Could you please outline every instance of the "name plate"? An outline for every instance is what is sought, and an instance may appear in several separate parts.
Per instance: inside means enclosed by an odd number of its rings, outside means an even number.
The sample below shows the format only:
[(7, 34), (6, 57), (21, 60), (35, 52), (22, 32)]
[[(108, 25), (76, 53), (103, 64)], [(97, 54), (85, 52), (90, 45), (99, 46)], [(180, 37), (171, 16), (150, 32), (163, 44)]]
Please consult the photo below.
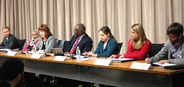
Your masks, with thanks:
[(66, 58), (66, 56), (57, 56), (52, 60), (57, 61), (64, 61)]
[(133, 62), (130, 67), (130, 68), (134, 69), (138, 69), (147, 70), (150, 68), (152, 68), (151, 64), (143, 63), (141, 63)]
[(10, 56), (14, 56), (16, 53), (16, 51), (7, 51), (9, 52), (5, 55)]
[(32, 54), (30, 58), (39, 59), (40, 58), (42, 54)]
[(110, 59), (96, 59), (94, 63), (94, 65), (100, 65), (105, 66), (109, 66), (109, 64), (113, 64), (112, 63)]

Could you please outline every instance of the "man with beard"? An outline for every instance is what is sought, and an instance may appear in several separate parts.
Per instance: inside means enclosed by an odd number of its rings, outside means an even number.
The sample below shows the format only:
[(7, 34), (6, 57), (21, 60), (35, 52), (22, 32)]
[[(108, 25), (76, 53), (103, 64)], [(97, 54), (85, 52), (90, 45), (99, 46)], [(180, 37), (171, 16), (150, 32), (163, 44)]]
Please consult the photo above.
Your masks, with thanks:
[(17, 39), (13, 34), (10, 33), (10, 28), (8, 26), (4, 26), (2, 29), (2, 31), (4, 35), (3, 41), (0, 43), (0, 48), (14, 49), (18, 48), (18, 45), (17, 42), (18, 44)]
[(2, 75), (3, 79), (4, 80), (0, 81), (0, 87), (19, 87), (20, 83), (21, 82), (24, 71), (24, 65), (20, 60), (16, 59), (10, 59), (12, 58), (8, 59), (3, 63), (2, 68)]
[(183, 30), (183, 26), (179, 23), (174, 23), (170, 24), (170, 25), (167, 30), (167, 33), (169, 40), (165, 41), (167, 42), (165, 43), (163, 48), (154, 56), (150, 58), (146, 58), (145, 61), (147, 63), (152, 63), (157, 62), (161, 64), (167, 63), (180, 64), (184, 64), (184, 41)]

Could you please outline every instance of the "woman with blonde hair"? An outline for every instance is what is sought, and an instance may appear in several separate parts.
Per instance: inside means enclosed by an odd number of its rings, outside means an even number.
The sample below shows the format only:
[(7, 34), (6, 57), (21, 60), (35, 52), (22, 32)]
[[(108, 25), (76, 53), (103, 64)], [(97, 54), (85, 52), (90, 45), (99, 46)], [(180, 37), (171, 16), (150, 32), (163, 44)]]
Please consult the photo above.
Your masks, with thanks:
[(127, 52), (123, 55), (112, 55), (111, 58), (117, 58), (115, 57), (122, 58), (131, 58), (140, 60), (144, 60), (147, 56), (149, 56), (151, 48), (151, 42), (147, 39), (145, 34), (144, 29), (141, 24), (134, 24), (131, 28), (131, 37), (133, 38), (128, 41)]

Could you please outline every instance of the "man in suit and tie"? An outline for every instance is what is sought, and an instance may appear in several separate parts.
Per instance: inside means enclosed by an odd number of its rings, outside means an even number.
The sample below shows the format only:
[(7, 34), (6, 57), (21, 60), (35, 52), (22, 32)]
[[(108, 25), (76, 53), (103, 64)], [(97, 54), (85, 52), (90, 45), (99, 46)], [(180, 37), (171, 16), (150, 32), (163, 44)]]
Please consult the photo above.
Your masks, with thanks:
[(2, 43), (1, 41), (0, 48), (2, 48), (13, 49), (18, 48), (17, 43), (17, 39), (14, 35), (10, 34), (10, 28), (8, 26), (4, 26), (2, 29), (3, 33), (5, 37), (4, 36)]
[[(76, 25), (74, 30), (74, 34), (72, 38), (69, 43), (67, 51), (65, 54), (76, 54), (76, 50), (78, 46), (79, 47), (81, 52), (82, 53), (91, 51), (93, 42), (92, 40), (85, 32), (86, 29), (84, 25), (79, 23), (79, 24)], [(58, 79), (58, 83), (62, 82), (61, 83), (63, 84), (57, 84), (59, 85), (63, 85), (63, 87), (78, 87), (78, 85), (83, 84), (83, 87), (90, 87), (87, 85), (90, 85), (90, 83), (83, 82), (72, 80), (61, 78), (63, 79)]]
[(72, 54), (76, 54), (76, 50), (78, 46), (79, 47), (81, 52), (82, 53), (91, 51), (93, 42), (91, 38), (85, 33), (86, 28), (85, 27), (83, 24), (77, 24), (75, 27), (74, 31), (75, 35), (73, 35), (72, 39), (70, 41), (67, 52), (65, 53)]
[(11, 59), (7, 59), (2, 65), (2, 70), (3, 80), (0, 81), (0, 87), (19, 87), (21, 81), (24, 74), (23, 75), (24, 71), (24, 66), (23, 62), (20, 61), (20, 60), (13, 58), (9, 58)]

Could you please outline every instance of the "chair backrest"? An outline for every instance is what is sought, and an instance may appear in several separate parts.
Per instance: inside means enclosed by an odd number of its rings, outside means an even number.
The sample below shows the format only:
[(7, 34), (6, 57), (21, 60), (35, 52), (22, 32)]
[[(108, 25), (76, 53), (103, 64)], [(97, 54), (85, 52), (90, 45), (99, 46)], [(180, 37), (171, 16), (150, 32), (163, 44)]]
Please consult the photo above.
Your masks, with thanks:
[(65, 41), (64, 45), (63, 52), (67, 52), (68, 46), (70, 42), (71, 41)]
[(117, 45), (113, 53), (114, 54), (119, 54), (122, 46), (123, 45), (123, 41), (122, 43), (117, 43)]
[(58, 40), (57, 45), (58, 43), (58, 47), (59, 47), (61, 40)]
[(18, 39), (18, 46), (19, 50), (22, 50), (25, 42), (27, 40), (25, 39)]
[[(62, 47), (63, 52), (67, 52), (68, 46), (70, 41), (65, 41), (64, 44), (63, 49)], [(58, 40), (58, 49), (60, 45), (62, 40)]]
[(151, 57), (157, 54), (161, 49), (164, 45), (165, 44), (152, 44), (151, 46), (150, 57)]

